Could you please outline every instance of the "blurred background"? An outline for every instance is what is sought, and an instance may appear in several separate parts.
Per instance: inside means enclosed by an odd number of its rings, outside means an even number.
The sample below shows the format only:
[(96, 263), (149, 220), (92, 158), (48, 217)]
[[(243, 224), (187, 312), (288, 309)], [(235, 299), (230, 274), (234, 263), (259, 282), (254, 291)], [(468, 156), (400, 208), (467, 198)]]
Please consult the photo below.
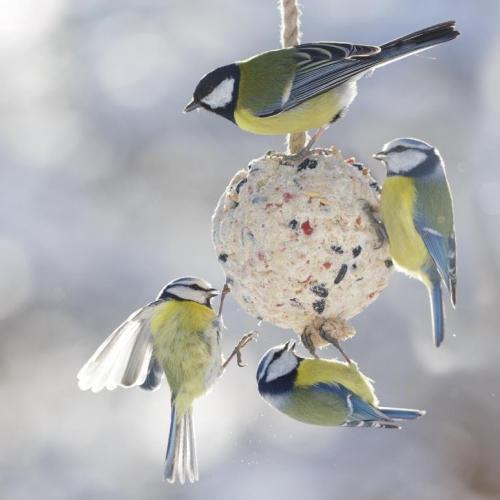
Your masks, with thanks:
[[(78, 391), (75, 373), (110, 331), (138, 307), (150, 301), (167, 281), (181, 275), (201, 275), (220, 287), (224, 279), (211, 245), (210, 216), (232, 173), (269, 149), (282, 149), (283, 137), (255, 137), (208, 113), (183, 115), (181, 111), (199, 78), (211, 68), (279, 46), (279, 15), (275, 1), (97, 0), (0, 0), (0, 401), (0, 498), (5, 499), (178, 499), (330, 498), (369, 499), (500, 499), (500, 375), (498, 327), (500, 320), (500, 176), (499, 172), (500, 4), (497, 0), (421, 0), (417, 6), (412, 0), (304, 0), (303, 41), (340, 40), (377, 44), (439, 21), (456, 19), (462, 35), (458, 40), (387, 67), (360, 83), (360, 93), (346, 117), (327, 132), (321, 142), (367, 162), (376, 178), (383, 180), (383, 169), (370, 158), (384, 142), (398, 136), (416, 136), (437, 145), (445, 158), (455, 199), (459, 257), (458, 310), (448, 312), (448, 337), (439, 352), (432, 345), (428, 301), (424, 286), (396, 273), (382, 297), (353, 321), (359, 334), (345, 346), (366, 373), (377, 381), (378, 396), (387, 405), (426, 408), (428, 415), (399, 432), (305, 426), (278, 413), (259, 399), (255, 382), (255, 366), (265, 350), (291, 337), (291, 333), (262, 324), (259, 341), (245, 351), (246, 369), (230, 367), (211, 393), (195, 406), (201, 478), (197, 485), (178, 487), (160, 481), (169, 421), (169, 394), (166, 385), (153, 394), (135, 389), (93, 394)], [(226, 310), (225, 352), (229, 352), (239, 335), (257, 326), (229, 297)]]

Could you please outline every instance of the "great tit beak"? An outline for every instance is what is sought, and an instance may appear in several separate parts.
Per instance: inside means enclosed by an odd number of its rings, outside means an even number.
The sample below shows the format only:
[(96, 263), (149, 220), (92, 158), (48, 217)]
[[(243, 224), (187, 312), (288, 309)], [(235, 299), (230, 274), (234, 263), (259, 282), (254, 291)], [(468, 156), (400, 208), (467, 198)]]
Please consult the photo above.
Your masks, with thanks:
[(373, 158), (380, 161), (384, 161), (386, 159), (387, 155), (385, 152), (381, 151), (381, 152), (376, 153), (372, 155)]
[(290, 340), (286, 343), (285, 344), (285, 350), (288, 351), (294, 351), (296, 345), (296, 341), (294, 340)]
[(185, 107), (183, 111), (185, 113), (190, 112), (201, 107), (201, 105), (193, 99), (191, 99), (191, 100)]

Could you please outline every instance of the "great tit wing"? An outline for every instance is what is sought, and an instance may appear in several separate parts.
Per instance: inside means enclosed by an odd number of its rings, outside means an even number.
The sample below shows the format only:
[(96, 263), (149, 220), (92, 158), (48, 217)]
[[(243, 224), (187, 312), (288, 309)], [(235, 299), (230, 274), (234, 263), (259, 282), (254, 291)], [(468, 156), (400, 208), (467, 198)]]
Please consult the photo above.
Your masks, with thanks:
[(357, 74), (365, 71), (378, 63), (372, 57), (380, 52), (380, 47), (374, 46), (332, 42), (320, 42), (299, 45), (293, 48), (295, 60), (295, 76), (286, 99), (277, 100), (259, 111), (256, 115), (262, 117), (272, 116), (293, 108), (307, 100), (323, 93), (343, 83)]
[[(153, 354), (153, 346), (150, 328), (150, 321), (158, 301), (156, 301), (136, 311), (114, 331), (106, 339), (82, 368), (77, 375), (79, 387), (83, 390), (91, 389), (94, 393), (104, 389), (112, 390), (119, 386), (125, 387), (140, 386), (146, 383), (152, 368), (156, 370), (156, 365), (151, 365)], [(155, 379), (150, 382), (156, 382), (157, 375), (155, 372)]]
[(446, 179), (443, 179), (444, 183), (431, 187), (428, 182), (426, 186), (417, 186), (417, 194), (415, 203), (414, 218), (415, 227), (422, 239), (429, 253), (450, 293), (452, 304), (455, 305), (456, 299), (456, 246), (451, 197)]
[(366, 402), (354, 393), (341, 384), (318, 383), (320, 384), (315, 384), (314, 389), (318, 391), (325, 391), (334, 394), (342, 399), (349, 410), (346, 425), (354, 426), (365, 422), (392, 422), (387, 416), (372, 405)]

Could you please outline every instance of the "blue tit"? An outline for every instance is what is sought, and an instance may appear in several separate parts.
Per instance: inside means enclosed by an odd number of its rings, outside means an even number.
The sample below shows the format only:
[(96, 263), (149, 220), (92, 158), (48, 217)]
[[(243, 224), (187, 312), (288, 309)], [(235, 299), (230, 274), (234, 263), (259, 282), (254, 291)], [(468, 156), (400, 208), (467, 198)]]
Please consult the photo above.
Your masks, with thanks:
[(409, 409), (380, 407), (371, 381), (358, 368), (356, 362), (346, 363), (333, 360), (326, 360), (299, 357), (294, 350), (296, 342), (290, 341), (283, 345), (275, 347), (267, 351), (260, 361), (257, 372), (258, 393), (273, 407), (292, 418), (305, 423), (324, 426), (399, 428), (398, 421), (412, 420), (425, 414), (424, 411)]
[(256, 134), (279, 135), (301, 132), (314, 128), (319, 129), (305, 149), (309, 149), (329, 124), (341, 118), (357, 94), (357, 81), (363, 76), (377, 68), (434, 46), (454, 39), (459, 35), (453, 20), (417, 31), (379, 46), (362, 45), (338, 42), (326, 42), (308, 43), (289, 48), (269, 51), (239, 62), (220, 67), (206, 74), (197, 85), (192, 99), (185, 108), (185, 112), (202, 108), (228, 119), (242, 129)]
[(136, 311), (108, 337), (79, 372), (77, 376), (80, 389), (97, 392), (105, 388), (111, 390), (119, 386), (127, 388), (137, 386), (150, 391), (158, 388), (165, 374), (171, 391), (171, 421), (164, 470), (164, 479), (170, 482), (196, 481), (199, 477), (193, 420), (193, 402), (210, 388), (222, 372), (227, 363), (235, 354), (239, 356), (240, 342), (226, 362), (222, 364), (221, 339), (222, 319), (211, 307), (211, 300), (219, 292), (203, 279), (192, 277), (183, 277), (170, 282), (161, 291), (156, 300)]
[(373, 157), (383, 162), (387, 170), (387, 176), (382, 188), (381, 199), (381, 217), (388, 239), (392, 258), (398, 269), (424, 283), (429, 292), (432, 314), (433, 332), (435, 345), (439, 346), (444, 338), (444, 314), (442, 292), (443, 281), (449, 292), (452, 305), (456, 305), (456, 246), (452, 196), (446, 175), (444, 161), (436, 148), (420, 140), (408, 138), (394, 140), (384, 145), (382, 150)]

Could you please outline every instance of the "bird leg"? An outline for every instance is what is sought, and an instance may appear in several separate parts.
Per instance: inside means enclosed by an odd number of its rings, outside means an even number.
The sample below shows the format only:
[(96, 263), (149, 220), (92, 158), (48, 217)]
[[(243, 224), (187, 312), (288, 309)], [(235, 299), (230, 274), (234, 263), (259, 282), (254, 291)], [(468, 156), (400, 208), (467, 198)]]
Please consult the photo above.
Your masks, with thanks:
[(365, 200), (363, 206), (363, 210), (367, 216), (369, 220), (377, 235), (378, 240), (379, 244), (375, 249), (381, 248), (384, 243), (388, 241), (388, 235), (385, 227), (381, 219), (378, 214), (378, 212), (369, 202)]
[(351, 360), (344, 351), (341, 347), (339, 342), (338, 339), (331, 335), (322, 328), (321, 328), (319, 333), (321, 337), (322, 338), (329, 343), (336, 347), (345, 359), (346, 360), (348, 364), (352, 364)]
[(287, 160), (297, 162), (304, 160), (309, 154), (311, 150), (314, 145), (328, 128), (329, 124), (321, 127), (313, 134), (307, 143), (298, 153), (285, 156)]
[(229, 285), (227, 279), (222, 290), (220, 298), (220, 302), (219, 306), (218, 317), (220, 319), (222, 314), (223, 306), (225, 298), (231, 291), (231, 289)]
[(238, 343), (234, 348), (232, 352), (222, 365), (222, 371), (226, 368), (232, 359), (236, 356), (238, 366), (242, 367), (246, 366), (242, 361), (241, 351), (248, 343), (257, 338), (257, 332), (251, 331), (243, 336)]

